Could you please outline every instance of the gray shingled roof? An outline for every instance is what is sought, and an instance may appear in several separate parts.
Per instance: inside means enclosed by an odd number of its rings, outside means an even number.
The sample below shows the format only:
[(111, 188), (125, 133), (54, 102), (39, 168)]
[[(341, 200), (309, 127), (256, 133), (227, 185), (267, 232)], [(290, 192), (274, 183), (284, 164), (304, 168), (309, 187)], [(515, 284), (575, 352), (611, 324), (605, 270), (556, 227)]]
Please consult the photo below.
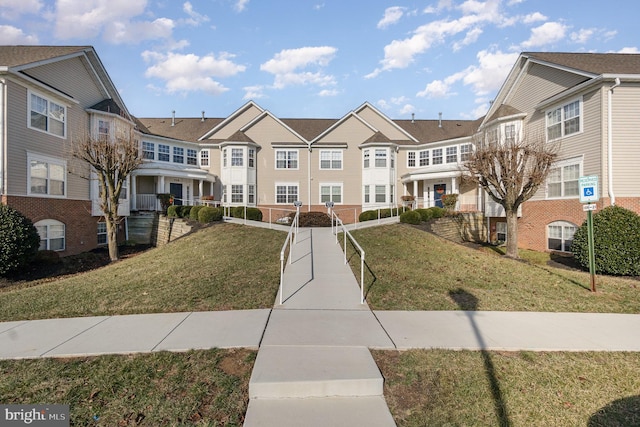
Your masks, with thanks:
[(525, 52), (521, 55), (528, 57), (552, 63), (577, 70), (584, 71), (595, 75), (608, 74), (640, 74), (640, 55), (636, 54), (604, 53), (568, 53), (546, 52)]
[(499, 118), (512, 116), (518, 114), (523, 114), (523, 112), (507, 104), (501, 104), (495, 112), (489, 119), (488, 121), (490, 122)]
[[(181, 140), (195, 142), (201, 137), (221, 123), (225, 119), (217, 118), (205, 118), (204, 121), (200, 118), (175, 118), (175, 126), (171, 126), (172, 118), (138, 118), (138, 120), (150, 134)], [(206, 140), (209, 143), (213, 141)]]
[(410, 141), (403, 141), (402, 144), (408, 144), (417, 145), (464, 137), (473, 135), (482, 121), (482, 118), (475, 120), (403, 120), (394, 120), (395, 123), (419, 141), (418, 142)]
[(0, 66), (14, 67), (26, 65), (62, 56), (84, 51), (88, 49), (94, 49), (90, 46), (34, 46), (12, 45), (0, 46)]
[(284, 123), (308, 141), (311, 141), (328, 129), (338, 121), (337, 119), (279, 119)]

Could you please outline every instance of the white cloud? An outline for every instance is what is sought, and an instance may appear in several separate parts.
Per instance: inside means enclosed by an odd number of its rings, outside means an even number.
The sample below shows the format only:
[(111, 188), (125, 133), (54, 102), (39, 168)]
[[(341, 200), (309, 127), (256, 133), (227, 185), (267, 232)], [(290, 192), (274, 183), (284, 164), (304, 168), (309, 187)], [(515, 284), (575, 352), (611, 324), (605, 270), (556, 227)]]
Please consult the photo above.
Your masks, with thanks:
[(408, 115), (416, 111), (416, 109), (413, 105), (409, 104), (405, 104), (399, 111), (400, 116), (403, 116)]
[(532, 29), (530, 38), (521, 44), (521, 47), (526, 49), (536, 47), (549, 45), (561, 40), (565, 37), (568, 27), (565, 25), (558, 22), (546, 22), (540, 26)]
[(337, 51), (336, 47), (322, 46), (320, 47), (306, 47), (295, 49), (285, 49), (278, 53), (271, 59), (260, 66), (261, 70), (275, 75), (274, 87), (280, 89), (290, 85), (297, 85), (312, 84), (321, 86), (325, 86), (335, 84), (335, 80), (333, 76), (327, 75), (320, 71), (311, 72), (303, 70), (312, 67), (316, 69), (326, 67), (334, 57)]
[(111, 43), (117, 44), (126, 43), (134, 43), (141, 40), (162, 39), (166, 39), (170, 38), (175, 24), (171, 19), (165, 18), (160, 18), (150, 22), (116, 22), (110, 23), (105, 26), (104, 37)]
[(340, 92), (337, 90), (333, 89), (329, 90), (330, 89), (324, 89), (319, 92), (318, 95), (322, 97), (330, 97), (339, 95)]
[(406, 8), (398, 6), (394, 6), (386, 9), (383, 18), (377, 23), (377, 28), (383, 29), (398, 22), (402, 17)]
[(254, 85), (256, 86), (248, 86), (243, 88), (244, 92), (245, 90), (245, 95), (243, 96), (243, 100), (247, 100), (260, 99), (265, 97), (264, 90), (264, 86), (258, 85)]
[[(40, 10), (43, 6), (43, 2), (40, 0), (0, 0), (0, 17), (4, 19), (13, 20), (24, 14), (38, 14)], [(5, 43), (4, 39), (1, 40)]]
[(476, 96), (484, 96), (489, 93), (496, 91), (501, 87), (508, 74), (512, 68), (519, 55), (518, 53), (504, 53), (500, 51), (494, 52), (484, 50), (477, 53), (478, 64), (467, 68), (462, 73), (464, 76), (462, 80), (465, 85), (471, 85)]
[(232, 62), (234, 55), (224, 52), (220, 53), (217, 58), (213, 53), (202, 57), (192, 54), (179, 54), (170, 52), (166, 55), (158, 52), (146, 51), (141, 55), (145, 61), (154, 63), (145, 72), (145, 77), (155, 77), (165, 81), (165, 90), (169, 93), (180, 93), (200, 91), (216, 95), (229, 90), (214, 79), (229, 77), (245, 71), (246, 67)]
[(444, 98), (448, 96), (450, 88), (448, 84), (441, 80), (434, 80), (427, 85), (424, 90), (417, 93), (416, 96), (420, 97), (435, 98)]
[(391, 108), (391, 106), (386, 100), (382, 99), (380, 99), (375, 103), (378, 108), (382, 110), (387, 110)]
[(249, 2), (249, 0), (237, 0), (234, 6), (234, 9), (238, 12), (243, 12), (246, 8)]
[(625, 47), (621, 49), (616, 53), (638, 53), (640, 52), (637, 47)]
[(590, 38), (595, 34), (595, 30), (593, 29), (580, 29), (579, 31), (571, 33), (570, 37), (572, 41), (578, 43), (583, 44), (589, 41)]
[(320, 4), (315, 4), (313, 7), (314, 10), (320, 10), (324, 8), (325, 7), (325, 3), (318, 3)]
[(454, 52), (459, 50), (465, 46), (475, 43), (483, 32), (482, 28), (474, 28), (467, 32), (465, 37), (462, 41), (453, 43), (453, 50)]
[(536, 13), (529, 14), (523, 17), (522, 20), (523, 23), (528, 24), (547, 20), (548, 18), (544, 15), (538, 12), (534, 12)]
[(185, 21), (185, 22), (190, 25), (194, 26), (198, 26), (203, 23), (209, 21), (208, 16), (200, 14), (194, 10), (192, 4), (189, 2), (185, 2), (183, 5), (183, 11), (191, 18)]
[(0, 25), (0, 40), (2, 40), (2, 44), (11, 45), (34, 45), (39, 43), (37, 36), (28, 35), (24, 33), (21, 29), (11, 26), (7, 25)]

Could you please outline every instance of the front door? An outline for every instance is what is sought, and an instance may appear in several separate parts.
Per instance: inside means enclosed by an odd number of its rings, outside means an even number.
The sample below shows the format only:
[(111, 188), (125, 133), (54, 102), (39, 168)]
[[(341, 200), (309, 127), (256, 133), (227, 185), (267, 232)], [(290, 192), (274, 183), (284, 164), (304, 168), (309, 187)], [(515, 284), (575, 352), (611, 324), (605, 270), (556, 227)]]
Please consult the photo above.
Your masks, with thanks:
[(435, 184), (434, 187), (434, 198), (435, 206), (442, 208), (443, 206), (442, 201), (442, 197), (446, 192), (446, 184)]
[(170, 192), (174, 197), (174, 205), (183, 205), (183, 185), (180, 183), (170, 183)]

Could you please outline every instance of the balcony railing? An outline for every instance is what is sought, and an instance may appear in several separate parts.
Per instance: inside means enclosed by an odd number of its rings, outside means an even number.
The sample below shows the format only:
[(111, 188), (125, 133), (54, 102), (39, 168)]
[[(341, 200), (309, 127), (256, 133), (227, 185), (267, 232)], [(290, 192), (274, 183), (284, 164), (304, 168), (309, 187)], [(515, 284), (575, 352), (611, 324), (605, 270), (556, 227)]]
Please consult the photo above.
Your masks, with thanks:
[[(482, 210), (479, 206), (479, 201), (477, 196), (459, 196), (456, 205), (455, 210), (459, 212), (476, 212)], [(443, 207), (442, 203), (439, 199), (438, 201), (432, 199), (416, 198), (414, 202), (414, 208), (428, 208), (436, 206)]]

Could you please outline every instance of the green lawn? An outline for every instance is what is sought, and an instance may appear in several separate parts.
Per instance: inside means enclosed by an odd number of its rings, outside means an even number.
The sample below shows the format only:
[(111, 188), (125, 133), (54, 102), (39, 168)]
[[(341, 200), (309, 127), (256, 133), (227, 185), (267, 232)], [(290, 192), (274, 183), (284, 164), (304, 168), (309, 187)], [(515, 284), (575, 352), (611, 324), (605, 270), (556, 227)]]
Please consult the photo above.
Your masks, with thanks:
[[(365, 288), (367, 301), (372, 308), (378, 310), (449, 310), (470, 309), (498, 311), (602, 312), (619, 313), (640, 313), (640, 282), (637, 278), (597, 277), (597, 293), (590, 292), (589, 274), (585, 272), (547, 266), (544, 261), (549, 255), (522, 250), (523, 261), (507, 259), (489, 249), (481, 250), (457, 245), (404, 223), (356, 230), (351, 233), (366, 252)], [(349, 258), (356, 277), (360, 277), (360, 259), (350, 248)], [(474, 302), (455, 303), (456, 295), (470, 295), (475, 297)]]
[(144, 313), (269, 308), (273, 306), (279, 283), (279, 252), (286, 236), (283, 232), (231, 224), (218, 224), (204, 229), (169, 244), (93, 271), (51, 281), (45, 281), (0, 289), (0, 321), (64, 317)]

